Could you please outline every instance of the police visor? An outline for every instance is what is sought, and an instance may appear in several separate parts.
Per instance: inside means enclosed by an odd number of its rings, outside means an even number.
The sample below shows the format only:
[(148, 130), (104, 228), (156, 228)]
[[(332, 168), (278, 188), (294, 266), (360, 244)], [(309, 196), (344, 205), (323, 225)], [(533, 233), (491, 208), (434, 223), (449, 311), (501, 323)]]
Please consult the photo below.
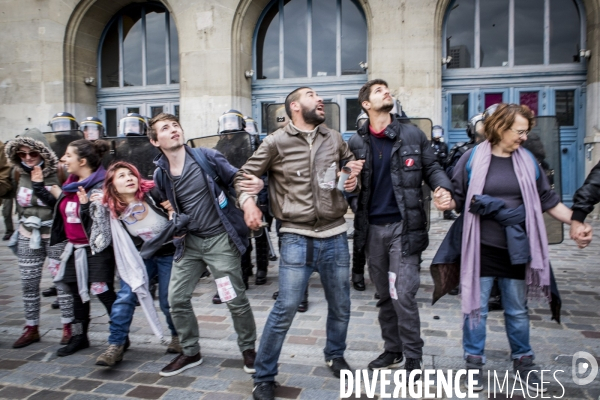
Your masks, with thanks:
[(146, 135), (146, 123), (144, 119), (139, 117), (132, 116), (128, 116), (121, 119), (119, 125), (118, 136), (141, 136)]

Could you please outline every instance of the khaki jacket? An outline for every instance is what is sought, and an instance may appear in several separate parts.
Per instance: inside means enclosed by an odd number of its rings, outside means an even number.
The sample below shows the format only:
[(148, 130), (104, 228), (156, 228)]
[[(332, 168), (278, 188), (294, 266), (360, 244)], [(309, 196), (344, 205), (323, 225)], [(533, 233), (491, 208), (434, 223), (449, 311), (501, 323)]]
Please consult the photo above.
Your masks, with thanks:
[[(244, 179), (242, 173), (251, 174), (259, 177), (268, 171), (268, 185), (272, 215), (282, 222), (282, 227), (310, 230), (317, 232), (323, 231), (337, 227), (345, 223), (344, 216), (349, 208), (342, 192), (336, 189), (338, 170), (348, 161), (356, 159), (339, 132), (328, 128), (323, 124), (319, 125), (312, 145), (289, 124), (266, 137), (255, 153), (238, 172), (235, 177), (234, 182), (239, 199), (241, 192), (239, 182)], [(361, 185), (357, 185), (355, 192), (359, 191)], [(332, 172), (334, 177), (331, 183)]]
[(7, 160), (4, 149), (4, 144), (0, 141), (0, 197), (7, 195), (12, 191), (12, 187), (10, 179), (10, 172), (11, 168)]

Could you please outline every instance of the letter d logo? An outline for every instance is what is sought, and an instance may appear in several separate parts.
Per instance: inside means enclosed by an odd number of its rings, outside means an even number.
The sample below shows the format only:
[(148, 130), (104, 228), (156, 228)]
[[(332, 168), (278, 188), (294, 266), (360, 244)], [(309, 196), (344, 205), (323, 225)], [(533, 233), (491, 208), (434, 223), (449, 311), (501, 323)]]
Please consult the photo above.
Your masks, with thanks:
[[(573, 354), (572, 365), (572, 375), (574, 383), (581, 386), (590, 384), (596, 377), (598, 373), (598, 364), (595, 358), (591, 354), (586, 352), (581, 351)], [(580, 378), (579, 376), (584, 374), (590, 369), (589, 375), (585, 377)], [(585, 359), (585, 362), (582, 361), (578, 362), (578, 359), (583, 359), (581, 358)]]

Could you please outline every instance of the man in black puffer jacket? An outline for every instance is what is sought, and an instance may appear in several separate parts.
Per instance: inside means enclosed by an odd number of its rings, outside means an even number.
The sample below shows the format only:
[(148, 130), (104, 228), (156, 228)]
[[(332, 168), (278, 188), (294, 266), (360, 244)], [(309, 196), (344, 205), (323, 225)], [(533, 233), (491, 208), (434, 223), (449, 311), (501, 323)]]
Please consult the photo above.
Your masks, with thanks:
[(424, 133), (406, 119), (395, 119), (390, 112), (393, 106), (393, 101), (385, 81), (377, 79), (367, 82), (361, 89), (358, 96), (362, 108), (367, 112), (369, 119), (350, 139), (349, 145), (356, 158), (366, 160), (361, 175), (363, 186), (358, 196), (358, 205), (355, 217), (355, 246), (365, 249), (371, 278), (380, 296), (377, 306), (380, 307), (379, 318), (384, 343), (384, 353), (369, 364), (369, 369), (376, 370), (399, 366), (405, 355), (407, 376), (413, 369), (421, 369), (423, 340), (420, 335), (420, 321), (418, 307), (415, 296), (420, 284), (419, 272), (422, 252), (428, 246), (427, 222), (423, 202), (421, 187), (423, 179), (433, 189), (437, 207), (442, 210), (449, 209), (453, 186), (439, 163)]
[(592, 241), (592, 229), (590, 225), (584, 222), (588, 214), (592, 212), (594, 207), (600, 200), (600, 161), (590, 172), (582, 186), (575, 193), (573, 197), (572, 216), (572, 222), (570, 230), (570, 237), (575, 240), (580, 248), (586, 247)]

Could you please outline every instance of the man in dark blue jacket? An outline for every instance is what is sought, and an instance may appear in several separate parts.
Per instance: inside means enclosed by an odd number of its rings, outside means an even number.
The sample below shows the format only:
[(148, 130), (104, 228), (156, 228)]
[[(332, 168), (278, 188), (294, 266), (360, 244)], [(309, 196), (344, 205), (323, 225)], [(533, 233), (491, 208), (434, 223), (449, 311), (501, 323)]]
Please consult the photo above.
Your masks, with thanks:
[(392, 116), (393, 99), (385, 81), (377, 79), (366, 83), (359, 92), (359, 102), (370, 118), (349, 141), (349, 145), (356, 158), (366, 160), (361, 175), (363, 186), (358, 198), (358, 205), (355, 217), (355, 245), (365, 249), (371, 278), (380, 297), (378, 304), (380, 325), (384, 342), (384, 353), (369, 364), (369, 369), (376, 370), (400, 366), (403, 360), (403, 352), (406, 359), (405, 368), (408, 376), (412, 370), (421, 369), (423, 340), (420, 335), (420, 321), (418, 307), (415, 296), (420, 284), (419, 272), (422, 252), (428, 245), (426, 214), (424, 210), (421, 187), (423, 179), (433, 189), (436, 206), (443, 211), (450, 208), (452, 184), (440, 165), (424, 133), (406, 119), (399, 119)]
[[(215, 150), (203, 148), (192, 149), (184, 144), (184, 133), (176, 116), (162, 113), (150, 120), (150, 142), (162, 152), (155, 160), (157, 167), (154, 177), (162, 196), (170, 201), (175, 213), (187, 215), (190, 219), (185, 235), (173, 238), (175, 245), (179, 247), (174, 259), (169, 287), (169, 298), (172, 320), (179, 335), (182, 352), (159, 373), (163, 376), (171, 376), (202, 363), (200, 351), (198, 323), (191, 302), (192, 293), (201, 275), (210, 267), (221, 299), (229, 307), (238, 339), (238, 345), (244, 358), (244, 370), (248, 373), (254, 373), (256, 329), (253, 314), (247, 297), (240, 267), (240, 255), (245, 252), (247, 245), (247, 233), (241, 212), (229, 201), (228, 190), (238, 169), (230, 165), (222, 154)], [(243, 183), (248, 185), (248, 191), (258, 194), (264, 183), (259, 178), (249, 177)]]

